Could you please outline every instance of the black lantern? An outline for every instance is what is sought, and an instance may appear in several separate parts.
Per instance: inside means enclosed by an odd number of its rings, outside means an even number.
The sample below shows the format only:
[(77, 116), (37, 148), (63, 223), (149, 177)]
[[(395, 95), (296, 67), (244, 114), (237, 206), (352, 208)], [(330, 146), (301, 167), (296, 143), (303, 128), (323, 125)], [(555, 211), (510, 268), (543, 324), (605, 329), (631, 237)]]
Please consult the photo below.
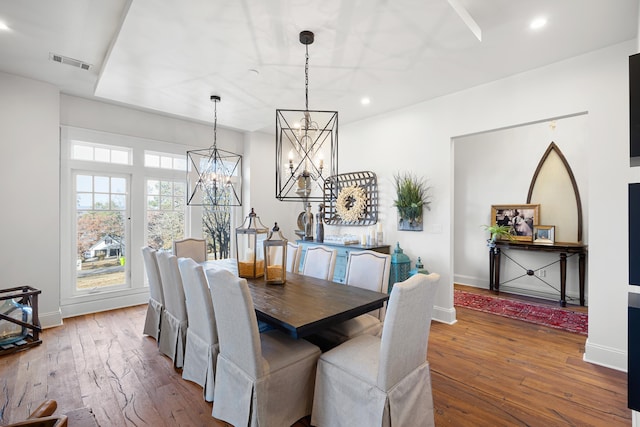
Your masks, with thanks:
[(299, 38), (300, 42), (304, 45), (306, 50), (305, 63), (305, 110), (287, 110), (277, 109), (276, 114), (276, 199), (288, 201), (323, 201), (324, 193), (324, 180), (330, 176), (338, 175), (338, 111), (313, 111), (308, 108), (308, 81), (309, 61), (308, 46), (314, 42), (314, 34), (309, 31), (301, 31)]
[(255, 278), (263, 276), (265, 267), (264, 260), (263, 243), (267, 236), (269, 230), (262, 224), (259, 218), (252, 207), (250, 214), (245, 219), (242, 225), (236, 229), (236, 257), (239, 277), (248, 278)]
[(242, 206), (242, 156), (234, 153), (217, 148), (217, 104), (221, 99), (218, 95), (212, 95), (211, 99), (214, 103), (214, 136), (213, 145), (208, 149), (187, 151), (187, 205), (204, 206)]
[(287, 250), (287, 240), (282, 234), (276, 222), (275, 225), (268, 237), (263, 243), (264, 249), (264, 263), (265, 267), (264, 274), (264, 278), (267, 284), (284, 284), (286, 280)]

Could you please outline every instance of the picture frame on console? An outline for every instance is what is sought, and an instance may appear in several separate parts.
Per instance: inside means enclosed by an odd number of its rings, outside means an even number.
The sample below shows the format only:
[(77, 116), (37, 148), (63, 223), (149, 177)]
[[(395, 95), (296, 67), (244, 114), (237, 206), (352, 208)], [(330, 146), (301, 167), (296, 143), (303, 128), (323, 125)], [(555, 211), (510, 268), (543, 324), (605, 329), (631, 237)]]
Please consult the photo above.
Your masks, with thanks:
[[(527, 242), (533, 242), (534, 228), (537, 224), (538, 226), (540, 205), (536, 204), (509, 204), (505, 205), (492, 205), (491, 210), (491, 225), (502, 225), (511, 227), (511, 240)], [(505, 237), (500, 240), (507, 240)]]
[(555, 239), (554, 237), (555, 233), (555, 226), (543, 225), (535, 225), (533, 231), (533, 243), (540, 244), (555, 244)]

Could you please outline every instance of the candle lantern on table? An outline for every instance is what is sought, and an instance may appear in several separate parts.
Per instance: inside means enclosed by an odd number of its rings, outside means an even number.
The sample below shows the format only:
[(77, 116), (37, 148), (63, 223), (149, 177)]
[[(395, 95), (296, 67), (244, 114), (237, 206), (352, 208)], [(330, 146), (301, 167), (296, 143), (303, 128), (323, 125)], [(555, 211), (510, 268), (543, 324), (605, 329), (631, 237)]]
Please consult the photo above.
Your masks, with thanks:
[(276, 222), (274, 227), (263, 244), (264, 250), (264, 277), (267, 284), (284, 284), (286, 281), (287, 249), (287, 240), (282, 234)]
[(252, 207), (250, 214), (245, 219), (242, 225), (236, 229), (236, 257), (239, 277), (248, 278), (255, 278), (263, 276), (265, 267), (264, 260), (263, 243), (267, 237), (269, 230), (262, 223)]
[(402, 249), (399, 245), (398, 241), (391, 258), (390, 273), (388, 291), (389, 295), (394, 284), (404, 281), (409, 278), (410, 270), (411, 269), (410, 260), (408, 256), (404, 254)]

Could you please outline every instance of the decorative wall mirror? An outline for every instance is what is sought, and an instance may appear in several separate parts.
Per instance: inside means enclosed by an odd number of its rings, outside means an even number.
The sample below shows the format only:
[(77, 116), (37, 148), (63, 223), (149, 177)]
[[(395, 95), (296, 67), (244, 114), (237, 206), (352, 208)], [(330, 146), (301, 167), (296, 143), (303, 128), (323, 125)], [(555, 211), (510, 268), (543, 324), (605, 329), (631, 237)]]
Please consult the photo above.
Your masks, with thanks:
[(527, 204), (541, 204), (539, 224), (555, 226), (555, 241), (560, 242), (582, 242), (582, 209), (580, 195), (574, 175), (564, 155), (555, 143), (551, 142), (541, 159), (534, 173), (530, 186), (527, 198)]

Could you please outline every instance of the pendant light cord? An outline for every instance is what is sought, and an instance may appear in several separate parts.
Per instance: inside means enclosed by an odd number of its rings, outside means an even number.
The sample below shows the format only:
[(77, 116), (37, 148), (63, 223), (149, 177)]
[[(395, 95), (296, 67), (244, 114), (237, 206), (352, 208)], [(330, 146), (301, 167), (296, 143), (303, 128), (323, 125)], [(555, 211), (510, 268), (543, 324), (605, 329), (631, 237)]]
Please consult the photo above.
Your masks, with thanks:
[(305, 61), (305, 111), (309, 111), (308, 104), (308, 91), (309, 79), (308, 75), (309, 67), (309, 62), (308, 45), (305, 45), (306, 50)]
[(218, 101), (216, 100), (214, 100), (214, 141), (213, 145), (214, 151), (217, 147), (216, 145), (217, 141), (217, 105)]

